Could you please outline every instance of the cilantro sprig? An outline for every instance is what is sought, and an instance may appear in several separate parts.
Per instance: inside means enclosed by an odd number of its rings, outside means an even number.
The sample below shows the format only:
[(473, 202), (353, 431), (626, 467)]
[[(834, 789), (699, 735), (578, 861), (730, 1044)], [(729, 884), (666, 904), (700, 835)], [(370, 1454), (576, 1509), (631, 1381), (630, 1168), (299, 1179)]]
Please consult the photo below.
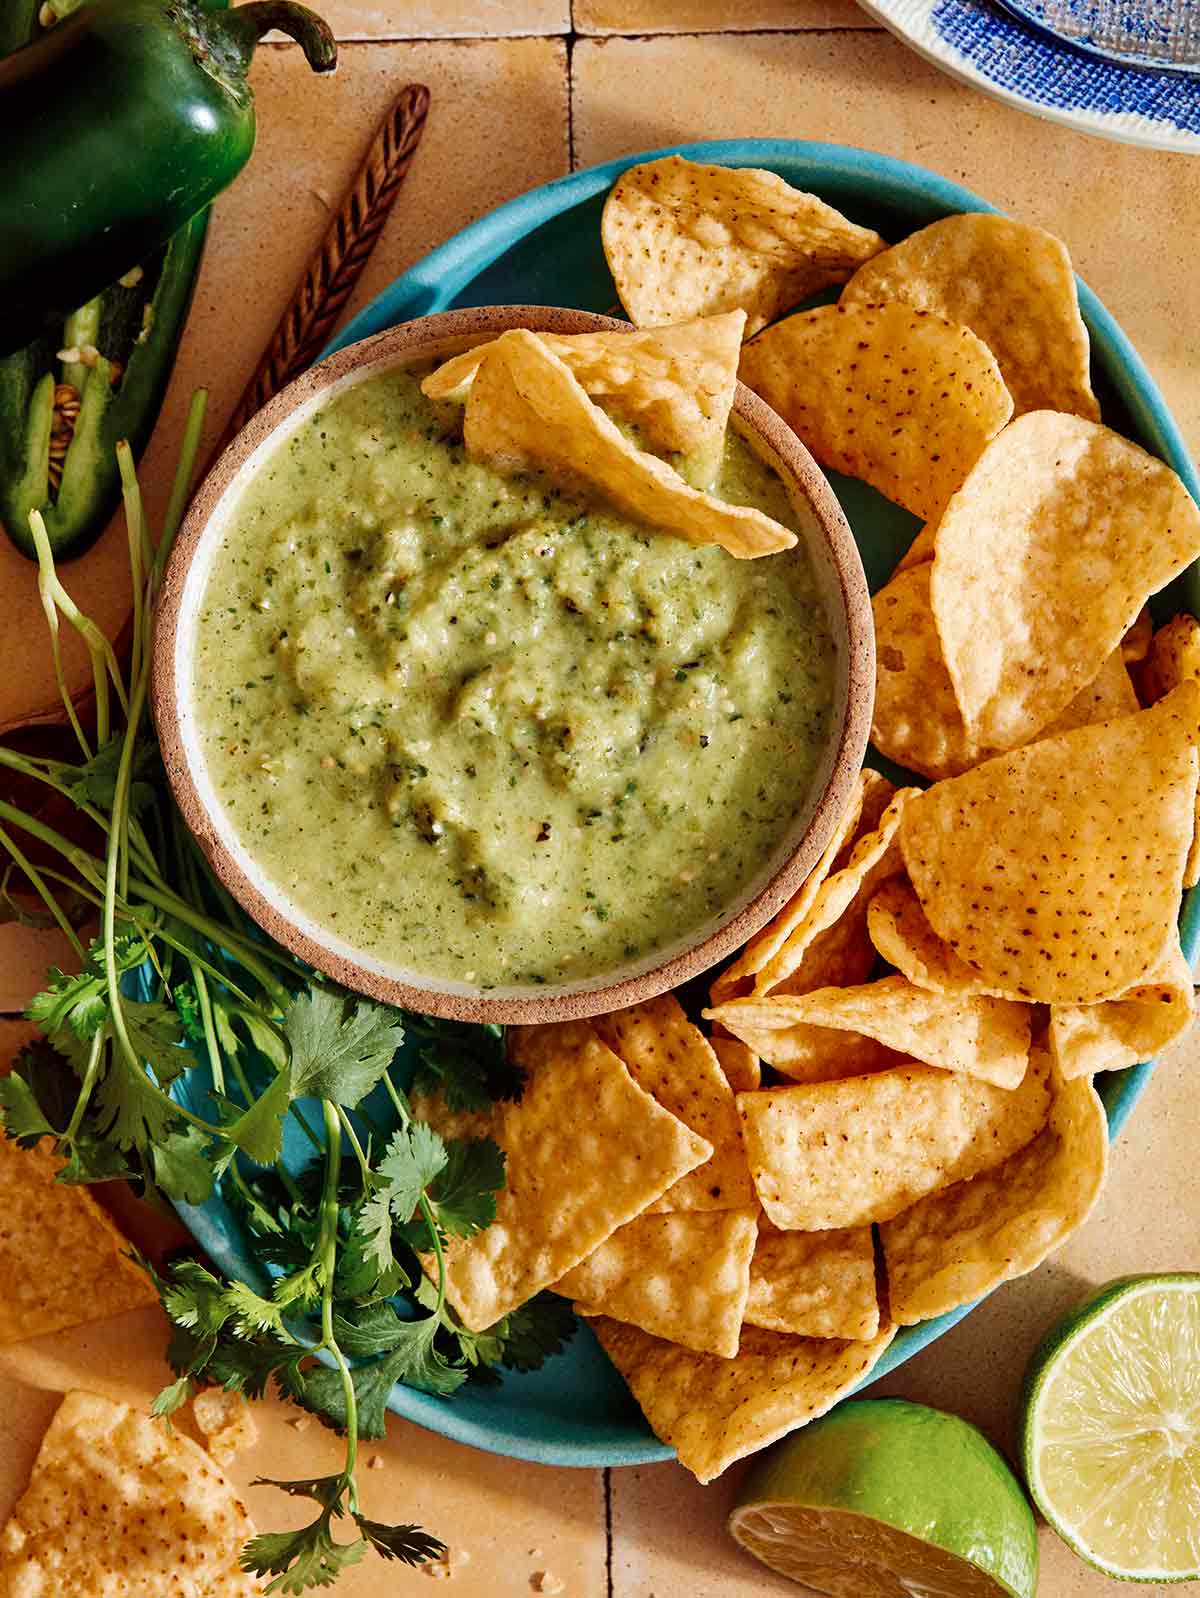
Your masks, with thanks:
[[(356, 1473), (359, 1440), (384, 1436), (388, 1399), (397, 1380), (445, 1397), (503, 1365), (528, 1371), (559, 1350), (575, 1326), (566, 1302), (546, 1293), (480, 1333), (463, 1327), (446, 1299), (446, 1246), (491, 1224), (505, 1176), (503, 1152), (485, 1136), (447, 1139), (417, 1118), (391, 1069), (405, 1039), (417, 1055), (416, 1088), (440, 1093), (451, 1111), (483, 1111), (496, 1099), (519, 1097), (523, 1079), (508, 1063), (502, 1030), (414, 1016), (345, 992), (251, 929), (205, 861), (172, 802), (147, 709), (154, 603), (184, 505), (203, 423), (203, 395), (190, 410), (179, 468), (158, 546), (150, 544), (129, 449), (118, 446), (135, 604), (127, 679), (106, 640), (61, 585), (39, 516), (30, 517), (55, 669), (78, 759), (37, 758), (0, 744), (0, 766), (75, 809), (86, 844), (0, 795), (0, 848), (9, 858), (0, 881), (0, 917), (59, 927), (79, 958), (77, 974), (54, 969), (27, 1011), (43, 1032), (0, 1081), (3, 1133), (27, 1147), (49, 1137), (64, 1160), (58, 1180), (79, 1184), (124, 1178), (144, 1195), (200, 1205), (218, 1189), (239, 1214), (266, 1275), (257, 1284), (224, 1279), (197, 1259), (178, 1259), (159, 1273), (146, 1261), (172, 1328), (167, 1355), (175, 1378), (154, 1400), (154, 1412), (168, 1418), (206, 1383), (258, 1398), (271, 1388), (345, 1436), (342, 1470), (318, 1479), (269, 1483), (314, 1505), (314, 1517), (298, 1530), (260, 1533), (242, 1550), (242, 1565), (284, 1595), (325, 1587), (369, 1553), (410, 1566), (438, 1557), (444, 1544), (413, 1524), (380, 1524), (361, 1512)], [(58, 655), (61, 621), (82, 635), (92, 660), (95, 722), (86, 729), (70, 699)], [(313, 1159), (297, 1173), (281, 1159), (289, 1119), (312, 1141)], [(90, 918), (100, 931), (86, 944), (79, 930)]]

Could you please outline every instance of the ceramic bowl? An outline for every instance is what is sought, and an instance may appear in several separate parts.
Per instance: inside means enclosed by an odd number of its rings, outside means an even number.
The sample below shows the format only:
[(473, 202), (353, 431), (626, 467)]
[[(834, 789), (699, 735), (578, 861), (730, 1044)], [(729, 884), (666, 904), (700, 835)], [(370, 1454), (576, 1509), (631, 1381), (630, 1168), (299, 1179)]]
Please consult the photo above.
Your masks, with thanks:
[(153, 683), (154, 712), (165, 765), (180, 810), (220, 879), (254, 920), (284, 947), (348, 987), (395, 1005), (467, 1021), (540, 1023), (607, 1012), (667, 991), (727, 958), (771, 918), (808, 875), (831, 833), (861, 766), (869, 732), (874, 678), (873, 627), (866, 580), (851, 530), (827, 481), (795, 434), (756, 396), (738, 384), (732, 423), (754, 450), (778, 472), (791, 497), (800, 544), (815, 568), (835, 647), (836, 679), (830, 734), (805, 804), (771, 859), (709, 923), (683, 930), (674, 942), (623, 966), (553, 984), (489, 988), (424, 975), (419, 969), (369, 955), (314, 921), (259, 866), (241, 842), (208, 774), (198, 735), (192, 668), (199, 617), (211, 567), (241, 493), (257, 469), (310, 414), (333, 394), (387, 367), (447, 355), (515, 327), (562, 333), (629, 328), (625, 323), (584, 312), (524, 305), (460, 310), (422, 318), (343, 349), (287, 386), (230, 444), (203, 482), (177, 538), (166, 572), (157, 618)]

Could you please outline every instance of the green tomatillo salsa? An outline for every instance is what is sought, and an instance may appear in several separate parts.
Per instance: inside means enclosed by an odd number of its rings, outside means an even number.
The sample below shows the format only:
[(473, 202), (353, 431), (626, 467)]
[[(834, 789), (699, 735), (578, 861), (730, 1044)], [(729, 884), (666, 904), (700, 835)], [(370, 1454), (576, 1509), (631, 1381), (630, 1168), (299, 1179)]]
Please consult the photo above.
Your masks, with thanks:
[[(243, 849), (293, 904), (356, 951), (425, 976), (499, 987), (591, 978), (661, 948), (713, 920), (763, 870), (810, 799), (832, 717), (834, 647), (804, 545), (783, 555), (746, 561), (631, 522), (535, 474), (509, 479), (465, 457), (459, 408), (433, 404), (418, 389), (426, 367), (390, 368), (337, 392), (268, 455), (230, 513), (204, 589), (194, 667), (198, 729), (207, 772)], [(782, 483), (731, 429), (716, 492), (794, 526), (795, 516)]]

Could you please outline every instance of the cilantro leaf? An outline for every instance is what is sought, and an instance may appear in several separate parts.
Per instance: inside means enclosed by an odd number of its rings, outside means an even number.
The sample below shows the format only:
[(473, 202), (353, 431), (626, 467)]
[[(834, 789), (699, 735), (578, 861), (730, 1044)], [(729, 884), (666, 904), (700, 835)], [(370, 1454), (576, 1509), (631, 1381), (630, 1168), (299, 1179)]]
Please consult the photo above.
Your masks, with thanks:
[(386, 1525), (356, 1514), (352, 1517), (360, 1531), (374, 1550), (386, 1559), (396, 1559), (412, 1567), (437, 1558), (446, 1552), (446, 1545), (415, 1525)]
[(277, 1577), (266, 1589), (267, 1594), (299, 1595), (309, 1588), (325, 1588), (333, 1585), (342, 1571), (363, 1558), (368, 1544), (361, 1535), (351, 1543), (339, 1544), (333, 1538), (331, 1530), (332, 1509), (326, 1509), (314, 1522), (293, 1532), (256, 1534), (242, 1550), (239, 1561), (243, 1569), (260, 1576), (273, 1575)]
[(168, 1418), (178, 1411), (190, 1398), (197, 1389), (197, 1383), (189, 1376), (183, 1375), (157, 1393), (151, 1403), (151, 1415)]
[(346, 1355), (355, 1359), (372, 1357), (391, 1351), (403, 1339), (405, 1326), (413, 1323), (402, 1321), (393, 1307), (385, 1303), (379, 1303), (345, 1314), (334, 1311), (334, 1333), (339, 1346)]
[(447, 1157), (443, 1168), (434, 1179), (429, 1191), (429, 1198), (439, 1225), (450, 1236), (466, 1238), (488, 1226), (496, 1214), (496, 1195), (505, 1185), (506, 1156), (492, 1139), (456, 1139), (445, 1145)]
[[(65, 785), (77, 804), (89, 804), (103, 811), (111, 811), (115, 799), (116, 781), (126, 734), (121, 733), (102, 746), (91, 759), (77, 768), (74, 777)], [(155, 800), (155, 790), (151, 779), (157, 778), (161, 770), (157, 745), (152, 738), (140, 738), (135, 746), (132, 764), (132, 781), (128, 800), (130, 814), (137, 816)]]
[(43, 1136), (57, 1136), (56, 1130), (46, 1118), (28, 1082), (15, 1070), (0, 1079), (0, 1116), (6, 1136), (26, 1148), (33, 1147)]
[(519, 1100), (526, 1074), (508, 1059), (504, 1028), (494, 1024), (480, 1025), (406, 1013), (406, 1031), (410, 1041), (418, 1044), (418, 1063), (411, 1090), (413, 1096), (432, 1095), (440, 1090), (449, 1110), (486, 1110), (494, 1100)]
[[(386, 1435), (387, 1402), (394, 1384), (398, 1381), (439, 1396), (449, 1396), (466, 1380), (466, 1370), (452, 1367), (434, 1344), (440, 1322), (433, 1316), (407, 1322), (395, 1318), (392, 1349), (382, 1358), (353, 1368), (352, 1379), (357, 1404), (359, 1437), (379, 1440)], [(347, 1416), (340, 1372), (323, 1367), (315, 1367), (304, 1374), (303, 1405), (340, 1431), (346, 1428)]]
[(164, 1143), (179, 1118), (172, 1104), (164, 1099), (143, 1068), (130, 1065), (119, 1051), (114, 1051), (114, 1056), (96, 1090), (94, 1098), (100, 1127), (108, 1139), (122, 1149), (136, 1148), (149, 1149), (154, 1145)]
[(191, 1125), (182, 1130), (170, 1133), (163, 1140), (152, 1145), (150, 1152), (155, 1183), (169, 1198), (195, 1205), (202, 1203), (212, 1194), (215, 1174), (209, 1152), (210, 1140), (203, 1132)]
[(551, 1292), (542, 1292), (510, 1313), (490, 1331), (498, 1336), (502, 1345), (501, 1364), (520, 1373), (539, 1369), (546, 1359), (562, 1352), (565, 1345), (578, 1329), (578, 1322), (569, 1301)]
[(281, 1154), (283, 1137), (283, 1119), (287, 1112), (291, 1097), (291, 1086), (288, 1074), (282, 1071), (248, 1108), (225, 1126), (225, 1135), (253, 1160), (264, 1166), (271, 1165)]
[(284, 1031), (291, 1048), (291, 1082), (293, 1095), (327, 1098), (340, 1105), (353, 1107), (377, 1085), (403, 1041), (404, 1031), (393, 1009), (322, 987), (313, 987), (293, 1000), (284, 1018)]
[(139, 1058), (151, 1066), (160, 1083), (165, 1086), (195, 1064), (195, 1057), (183, 1047), (184, 1037), (181, 1024), (174, 1010), (161, 1003), (141, 1003), (128, 999), (122, 999), (122, 1011), (130, 1041)]

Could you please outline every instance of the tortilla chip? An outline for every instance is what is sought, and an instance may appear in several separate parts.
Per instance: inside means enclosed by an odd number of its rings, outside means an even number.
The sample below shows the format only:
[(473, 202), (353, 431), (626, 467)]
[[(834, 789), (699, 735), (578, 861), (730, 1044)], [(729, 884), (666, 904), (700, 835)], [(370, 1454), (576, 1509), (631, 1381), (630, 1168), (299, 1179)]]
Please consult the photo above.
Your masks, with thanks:
[[(796, 1023), (790, 1007), (808, 996), (771, 996), (737, 999), (703, 1013), (742, 1038), (767, 1064), (793, 1080), (810, 1083), (859, 1075), (904, 1063), (909, 1057), (859, 1032)], [(823, 987), (818, 993), (843, 991)]]
[(876, 690), (871, 740), (881, 753), (909, 769), (937, 779), (957, 774), (977, 763), (982, 751), (967, 735), (944, 661), (929, 601), (931, 559), (897, 572), (872, 600), (876, 634)]
[(767, 925), (751, 938), (737, 958), (715, 980), (710, 995), (714, 1005), (751, 991), (757, 975), (781, 949), (791, 935), (804, 923), (825, 880), (856, 840), (860, 829), (873, 831), (887, 803), (895, 792), (894, 786), (878, 772), (865, 768), (860, 772), (854, 791), (819, 860), (795, 894)]
[(1122, 654), (1127, 665), (1135, 665), (1147, 659), (1151, 645), (1153, 632), (1153, 621), (1148, 607), (1143, 607), (1134, 623), (1127, 631), (1122, 640)]
[[(451, 1239), (447, 1248), (447, 1296), (469, 1330), (481, 1331), (558, 1280), (689, 1171), (710, 1158), (713, 1148), (639, 1087), (624, 1065), (584, 1022), (510, 1028), (510, 1053), (527, 1074), (523, 1094), (517, 1103), (498, 1103), (470, 1120), (470, 1135), (492, 1137), (506, 1155), (506, 1187), (498, 1194), (496, 1218), (489, 1227), (467, 1239)], [(416, 1113), (445, 1135), (462, 1135), (463, 1126), (438, 1098), (417, 1101)], [(425, 1256), (421, 1263), (432, 1273), (433, 1260)]]
[(770, 1219), (780, 1228), (815, 1231), (888, 1220), (928, 1193), (991, 1168), (1031, 1140), (1045, 1122), (1050, 1102), (1045, 1073), (1031, 1065), (1019, 1087), (1009, 1092), (973, 1077), (914, 1064), (859, 1077), (740, 1095), (738, 1099), (748, 1157), (760, 1199)]
[(909, 880), (901, 875), (883, 883), (873, 897), (868, 908), (868, 930), (874, 946), (884, 959), (915, 985), (938, 993), (1000, 997), (1010, 996), (991, 987), (935, 933)]
[(1106, 1169), (1108, 1145), (1106, 1113), (1088, 1078), (1056, 1083), (1047, 1126), (1025, 1147), (994, 1169), (929, 1196), (881, 1228), (892, 1316), (901, 1324), (914, 1324), (968, 1304), (1003, 1283), (1033, 1270), (1086, 1220), (1101, 1189)]
[(936, 519), (1011, 414), (1012, 402), (991, 352), (968, 328), (898, 304), (878, 306), (824, 306), (794, 315), (768, 329), (744, 349), (739, 376), (789, 423), (820, 463), (866, 481), (890, 499), (927, 520)]
[[(755, 1044), (765, 1061), (791, 1076), (790, 1058), (800, 1058), (799, 1081), (823, 1080), (803, 1070), (808, 1053), (819, 1062), (830, 1052), (836, 1057), (839, 1038), (851, 1052), (856, 1041), (868, 1052), (863, 1069), (879, 1068), (870, 1055), (870, 1045), (883, 1050), (888, 1065), (911, 1060), (976, 1077), (1010, 1091), (1020, 1084), (1028, 1063), (1031, 1027), (1029, 1006), (995, 998), (930, 992), (896, 974), (862, 986), (820, 989), (804, 995), (735, 1001), (710, 1014), (739, 1036), (745, 1026), (755, 1032)], [(830, 1075), (853, 1075), (853, 1065)]]
[(1200, 509), (1170, 467), (1094, 421), (1052, 412), (1037, 412), (1021, 417), (989, 444), (938, 524), (930, 600), (948, 671), (968, 733), (984, 747), (1009, 749), (1027, 741), (1059, 715), (1115, 650), (1147, 599), (1200, 554)]
[(713, 1034), (710, 1039), (711, 1046), (733, 1093), (755, 1090), (761, 1086), (762, 1073), (760, 1059), (745, 1043), (735, 1038)]
[(936, 522), (929, 522), (924, 525), (894, 569), (894, 574), (932, 560), (935, 548)]
[(590, 1316), (606, 1314), (688, 1348), (731, 1359), (737, 1352), (750, 1281), (751, 1260), (757, 1239), (758, 1206), (739, 1210), (642, 1216), (620, 1229), (556, 1285), (556, 1291), (577, 1301), (577, 1312)]
[(1101, 411), (1090, 386), (1088, 333), (1079, 311), (1075, 278), (1066, 245), (1042, 229), (995, 214), (969, 213), (948, 216), (914, 233), (862, 266), (841, 293), (842, 304), (897, 301), (969, 327), (994, 353), (1018, 414), (1039, 409), (1073, 412), (1096, 421)]
[(856, 226), (816, 196), (794, 189), (774, 173), (758, 169), (732, 169), (671, 156), (629, 168), (616, 182), (605, 203), (600, 229), (604, 252), (623, 306), (638, 326), (656, 326), (742, 307), (748, 314), (746, 337), (822, 288), (845, 282), (857, 266), (884, 247), (884, 240), (872, 230)]
[(258, 1436), (258, 1429), (249, 1405), (242, 1393), (217, 1387), (209, 1387), (196, 1394), (192, 1402), (193, 1418), (213, 1459), (223, 1466), (228, 1465), (238, 1453), (254, 1444)]
[(1151, 1059), (1183, 1033), (1190, 1024), (1195, 1004), (1192, 973), (1176, 937), (1151, 978), (1110, 1001), (1088, 1006), (1052, 1006), (1048, 1039), (1059, 1071), (1065, 1079), (1119, 1069)]
[(1, 1346), (108, 1317), (156, 1301), (157, 1296), (148, 1276), (127, 1257), (130, 1246), (107, 1213), (83, 1186), (61, 1184), (54, 1179), (63, 1162), (53, 1154), (49, 1139), (28, 1150), (0, 1134), (0, 1342)]
[[(590, 398), (599, 402), (609, 415), (634, 425), (646, 450), (687, 457), (696, 470), (684, 474), (697, 486), (709, 486), (719, 464), (734, 396), (745, 317), (741, 310), (654, 330), (606, 331), (568, 335), (536, 333), (538, 340), (564, 361)], [(463, 404), (492, 340), (465, 351), (442, 364), (422, 382), (422, 392), (434, 399), (453, 399)]]
[(66, 1394), (44, 1437), (26, 1489), (0, 1535), (0, 1591), (12, 1598), (98, 1598), (125, 1593), (143, 1598), (169, 1594), (190, 1598), (246, 1598), (265, 1592), (265, 1584), (240, 1569), (237, 1556), (256, 1530), (233, 1485), (192, 1440), (127, 1405), (77, 1389)]
[(1200, 685), (1187, 681), (1152, 709), (1050, 738), (986, 762), (915, 797), (905, 808), (899, 836), (906, 867), (931, 927), (992, 988), (1039, 1003), (1086, 1004), (1117, 996), (1147, 978), (1168, 942), (1178, 910), (1184, 864), (1192, 837), (1197, 778), (1196, 738)]
[(752, 1262), (745, 1318), (748, 1324), (808, 1337), (868, 1340), (875, 1337), (881, 1327), (872, 1230), (867, 1226), (810, 1233), (778, 1230), (763, 1217)]
[[(1145, 662), (1140, 674), (1141, 699), (1148, 704), (1156, 702), (1187, 679), (1200, 681), (1200, 623), (1190, 614), (1183, 613), (1174, 617), (1155, 633), (1147, 644)], [(1183, 884), (1185, 888), (1195, 887), (1200, 880), (1200, 791), (1198, 789), (1193, 837), (1184, 871)]]
[(848, 986), (866, 979), (875, 961), (867, 931), (867, 906), (878, 884), (903, 869), (897, 840), (904, 807), (919, 790), (905, 788), (894, 792), (875, 829), (859, 838), (847, 864), (824, 883), (803, 923), (792, 933), (779, 951), (759, 973), (755, 987), (755, 998), (771, 993), (801, 993), (828, 986)]
[[(1172, 618), (1149, 639), (1139, 679), (1143, 703), (1155, 703), (1186, 679), (1200, 680), (1200, 622), (1185, 612)], [(1184, 870), (1183, 887), (1192, 888), (1200, 881), (1200, 791), (1198, 789), (1193, 837)]]
[(1139, 705), (1121, 647), (1119, 645), (1106, 659), (1097, 677), (1077, 694), (1064, 711), (1038, 734), (1039, 739), (1135, 713)]
[(603, 1042), (624, 1062), (637, 1085), (711, 1146), (711, 1158), (677, 1182), (653, 1207), (660, 1210), (719, 1210), (743, 1208), (755, 1199), (743, 1148), (733, 1092), (706, 1037), (686, 1017), (677, 999), (669, 993), (624, 1010), (594, 1018), (592, 1024)]
[[(877, 676), (872, 741), (884, 756), (936, 780), (959, 774), (993, 755), (968, 736), (941, 651), (930, 603), (931, 561), (897, 572), (872, 600), (876, 633)], [(1035, 736), (1042, 737), (1134, 712), (1139, 706), (1119, 647), (1108, 656), (1094, 682), (1086, 685), (1054, 721)]]
[(675, 1449), (681, 1463), (701, 1482), (711, 1481), (735, 1461), (822, 1415), (866, 1378), (896, 1334), (893, 1325), (884, 1326), (872, 1340), (856, 1341), (795, 1337), (752, 1326), (744, 1327), (739, 1355), (733, 1361), (695, 1353), (603, 1317), (591, 1323), (603, 1349), (627, 1383), (657, 1437)]
[(464, 439), (468, 455), (509, 476), (536, 469), (597, 492), (622, 513), (650, 527), (698, 545), (719, 544), (738, 558), (752, 558), (795, 546), (797, 535), (754, 508), (724, 502), (689, 486), (671, 466), (629, 443), (613, 421), (590, 399), (564, 362), (526, 329), (507, 331), (489, 345), (469, 392), (464, 419)]

